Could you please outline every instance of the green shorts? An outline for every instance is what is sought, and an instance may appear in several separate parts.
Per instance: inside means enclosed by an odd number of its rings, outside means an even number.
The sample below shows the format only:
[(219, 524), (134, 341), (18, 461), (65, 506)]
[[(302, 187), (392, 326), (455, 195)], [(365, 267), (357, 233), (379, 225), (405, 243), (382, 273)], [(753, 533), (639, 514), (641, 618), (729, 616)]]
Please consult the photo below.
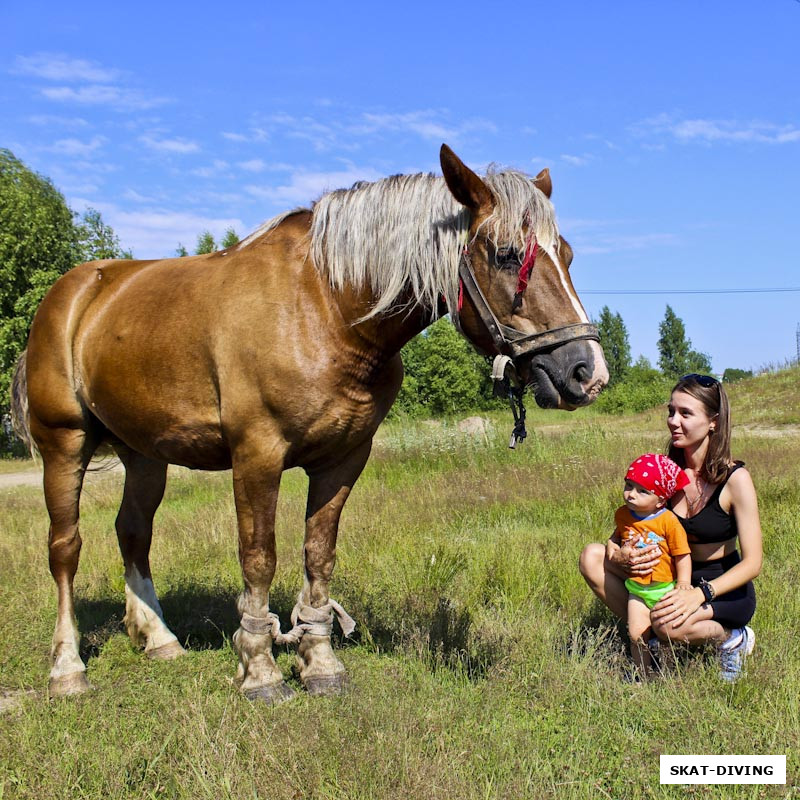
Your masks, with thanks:
[(626, 579), (625, 585), (629, 592), (643, 600), (648, 608), (652, 609), (657, 602), (667, 593), (675, 588), (675, 582), (657, 582), (644, 585), (630, 579)]

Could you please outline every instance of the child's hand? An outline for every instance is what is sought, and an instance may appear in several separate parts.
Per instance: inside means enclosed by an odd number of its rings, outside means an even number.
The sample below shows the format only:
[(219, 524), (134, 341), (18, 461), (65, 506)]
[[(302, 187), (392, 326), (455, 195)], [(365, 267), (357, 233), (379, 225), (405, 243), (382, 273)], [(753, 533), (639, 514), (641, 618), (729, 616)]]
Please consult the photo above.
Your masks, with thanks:
[(676, 588), (678, 590), (684, 590), (688, 591), (693, 589), (694, 587), (689, 583), (677, 583)]

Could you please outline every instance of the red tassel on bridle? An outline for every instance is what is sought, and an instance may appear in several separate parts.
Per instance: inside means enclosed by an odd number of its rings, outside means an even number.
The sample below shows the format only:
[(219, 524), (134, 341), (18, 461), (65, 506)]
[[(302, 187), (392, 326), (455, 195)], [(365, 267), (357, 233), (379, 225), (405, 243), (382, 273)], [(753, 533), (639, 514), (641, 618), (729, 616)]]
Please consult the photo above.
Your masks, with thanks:
[[(516, 310), (521, 304), (523, 295), (528, 285), (529, 280), (533, 270), (538, 250), (538, 242), (534, 234), (526, 245), (526, 254), (519, 271), (517, 285), (514, 300), (511, 309)], [(531, 240), (533, 241), (533, 247), (530, 246)]]

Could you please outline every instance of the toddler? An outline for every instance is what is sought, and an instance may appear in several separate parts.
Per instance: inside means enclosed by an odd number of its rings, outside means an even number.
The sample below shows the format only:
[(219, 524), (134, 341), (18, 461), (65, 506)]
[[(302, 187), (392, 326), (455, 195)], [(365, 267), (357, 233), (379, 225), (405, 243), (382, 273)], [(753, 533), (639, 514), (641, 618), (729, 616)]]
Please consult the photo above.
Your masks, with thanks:
[(667, 500), (689, 483), (688, 476), (675, 462), (663, 455), (648, 453), (636, 459), (627, 470), (623, 493), (624, 505), (615, 512), (615, 531), (609, 541), (619, 546), (630, 544), (642, 548), (655, 544), (661, 548), (660, 560), (649, 575), (630, 577), (624, 582), (629, 594), (627, 610), (628, 629), (631, 643), (631, 654), (642, 678), (647, 679), (653, 671), (652, 657), (647, 643), (652, 635), (650, 611), (656, 603), (673, 590), (691, 590), (691, 558), (686, 533), (675, 515), (666, 506)]

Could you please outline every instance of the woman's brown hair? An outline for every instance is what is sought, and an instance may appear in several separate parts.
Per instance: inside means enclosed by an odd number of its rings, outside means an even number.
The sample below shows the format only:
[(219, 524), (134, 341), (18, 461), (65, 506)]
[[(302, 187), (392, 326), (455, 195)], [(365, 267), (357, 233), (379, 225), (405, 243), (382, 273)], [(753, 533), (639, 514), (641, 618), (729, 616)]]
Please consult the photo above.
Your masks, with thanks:
[[(721, 383), (709, 376), (687, 375), (674, 386), (671, 393), (680, 392), (688, 394), (701, 402), (709, 418), (715, 419), (715, 428), (709, 432), (709, 443), (701, 470), (701, 477), (713, 484), (721, 483), (725, 479), (731, 463), (730, 448), (730, 408), (726, 392)], [(669, 443), (668, 456), (683, 468), (685, 465), (683, 450)]]

